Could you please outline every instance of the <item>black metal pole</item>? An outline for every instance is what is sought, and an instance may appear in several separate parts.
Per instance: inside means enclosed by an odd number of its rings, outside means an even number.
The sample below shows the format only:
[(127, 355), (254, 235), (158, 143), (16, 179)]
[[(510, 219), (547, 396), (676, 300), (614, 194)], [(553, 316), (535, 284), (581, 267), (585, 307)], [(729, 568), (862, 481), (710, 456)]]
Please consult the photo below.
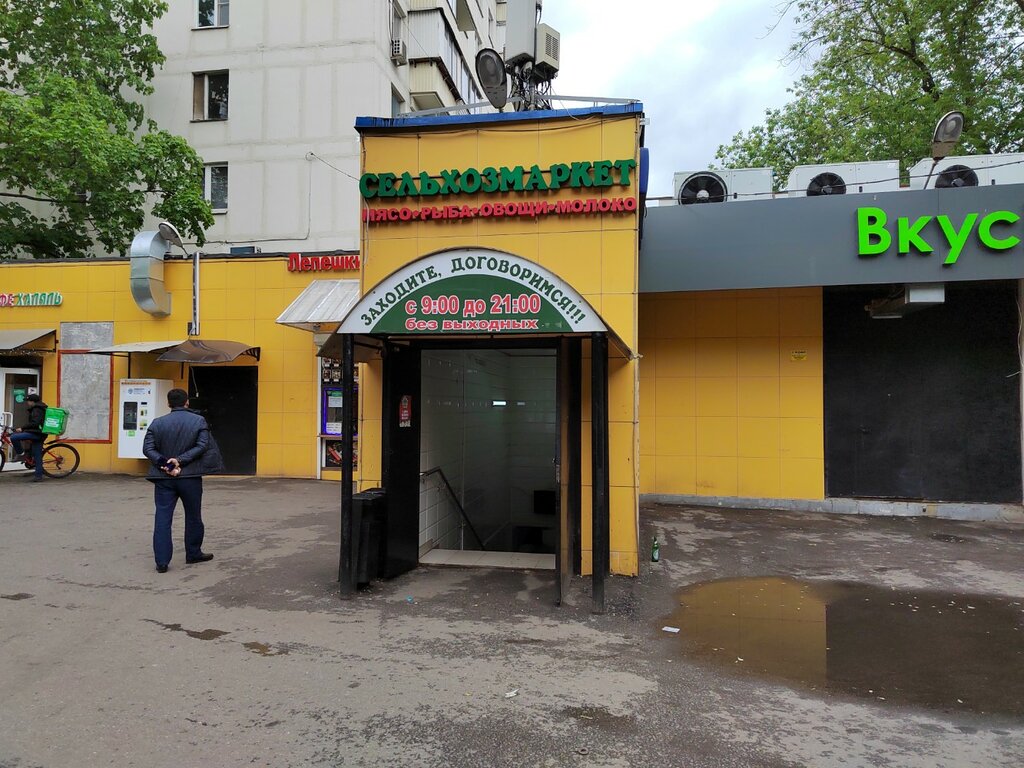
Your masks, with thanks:
[(340, 592), (342, 596), (350, 596), (356, 592), (356, 578), (355, 543), (358, 532), (353, 525), (353, 473), (352, 469), (355, 426), (354, 422), (355, 404), (354, 374), (355, 370), (353, 336), (346, 333), (343, 337), (342, 380), (342, 447), (339, 572)]
[(609, 541), (610, 537), (609, 490), (608, 394), (608, 343), (606, 334), (594, 333), (591, 338), (592, 414), (592, 495), (593, 499), (592, 522), (592, 555), (593, 613), (603, 613), (605, 609), (605, 582), (609, 567)]

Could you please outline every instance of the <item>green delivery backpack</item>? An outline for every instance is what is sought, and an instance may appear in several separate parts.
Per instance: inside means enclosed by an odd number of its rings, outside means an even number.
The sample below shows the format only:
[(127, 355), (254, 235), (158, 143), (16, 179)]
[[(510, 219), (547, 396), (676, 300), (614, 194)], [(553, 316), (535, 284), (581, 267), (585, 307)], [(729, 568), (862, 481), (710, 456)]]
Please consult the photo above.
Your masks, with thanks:
[(44, 434), (61, 436), (66, 430), (69, 413), (67, 409), (55, 407), (47, 407), (45, 413), (43, 424), (40, 431)]

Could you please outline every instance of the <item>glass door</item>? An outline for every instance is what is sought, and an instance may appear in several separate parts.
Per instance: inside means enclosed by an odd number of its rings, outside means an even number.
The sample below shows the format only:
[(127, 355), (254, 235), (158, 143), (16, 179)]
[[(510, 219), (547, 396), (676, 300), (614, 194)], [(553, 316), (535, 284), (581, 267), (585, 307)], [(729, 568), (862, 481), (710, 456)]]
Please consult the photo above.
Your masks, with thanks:
[(25, 425), (28, 420), (28, 405), (25, 398), (30, 394), (38, 394), (40, 390), (40, 375), (38, 370), (29, 368), (0, 368), (0, 407), (2, 424), (16, 429)]

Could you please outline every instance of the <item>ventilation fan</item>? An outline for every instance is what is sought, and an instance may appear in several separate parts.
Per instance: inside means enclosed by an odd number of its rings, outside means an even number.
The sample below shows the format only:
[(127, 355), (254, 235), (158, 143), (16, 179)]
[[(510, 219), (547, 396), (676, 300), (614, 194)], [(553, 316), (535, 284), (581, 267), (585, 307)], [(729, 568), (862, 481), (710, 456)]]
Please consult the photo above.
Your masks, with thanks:
[(935, 184), (935, 188), (949, 188), (974, 187), (979, 185), (979, 179), (977, 173), (972, 169), (964, 165), (951, 165), (940, 173)]
[(723, 180), (715, 174), (708, 172), (701, 172), (689, 176), (680, 187), (678, 198), (679, 204), (686, 205), (700, 203), (718, 203), (726, 201), (727, 189)]
[(816, 196), (839, 195), (846, 194), (847, 190), (846, 184), (843, 178), (839, 175), (833, 172), (822, 172), (812, 178), (807, 187), (806, 192), (806, 196)]

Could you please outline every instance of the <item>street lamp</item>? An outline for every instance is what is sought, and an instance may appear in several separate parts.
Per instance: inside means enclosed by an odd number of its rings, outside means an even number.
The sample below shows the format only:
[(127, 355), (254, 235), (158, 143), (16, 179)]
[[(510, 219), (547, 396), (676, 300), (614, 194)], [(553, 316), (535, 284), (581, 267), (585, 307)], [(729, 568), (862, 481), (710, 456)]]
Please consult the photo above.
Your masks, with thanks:
[(949, 155), (961, 137), (964, 125), (964, 114), (959, 111), (952, 111), (945, 114), (937, 123), (931, 143), (931, 155), (933, 162), (925, 182), (923, 189), (926, 189), (937, 163)]
[(189, 336), (198, 336), (200, 332), (199, 305), (199, 266), (200, 252), (197, 250), (190, 255), (183, 242), (179, 231), (174, 225), (167, 221), (159, 222), (158, 229), (161, 237), (170, 244), (178, 246), (185, 252), (186, 256), (191, 256), (193, 264), (192, 320), (187, 331)]

